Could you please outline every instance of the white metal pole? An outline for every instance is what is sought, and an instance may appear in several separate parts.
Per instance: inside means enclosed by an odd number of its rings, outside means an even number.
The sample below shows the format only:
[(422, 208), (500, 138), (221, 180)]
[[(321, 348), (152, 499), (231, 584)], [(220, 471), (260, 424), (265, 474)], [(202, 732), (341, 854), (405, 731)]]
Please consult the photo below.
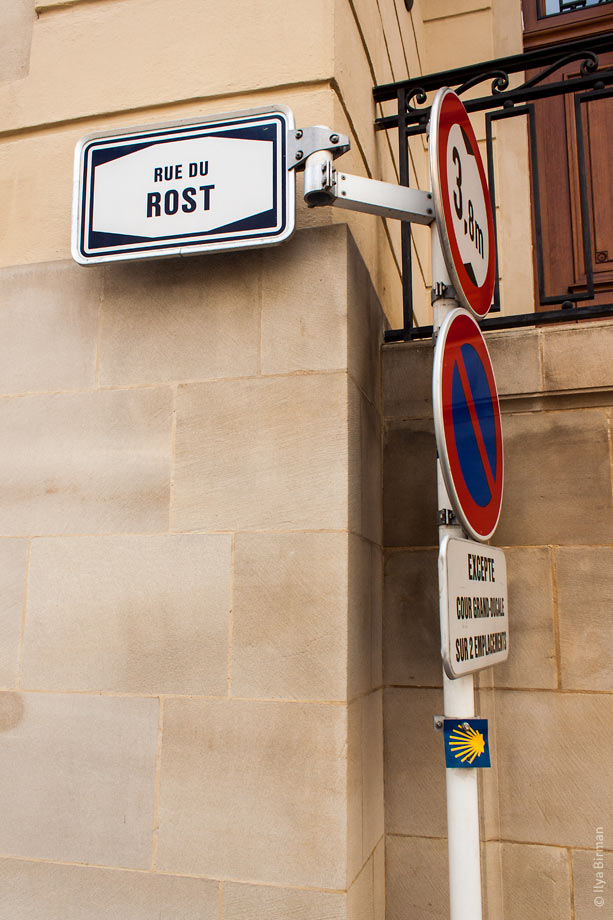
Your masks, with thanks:
[[(450, 915), (450, 920), (482, 920), (478, 793), (477, 769), (473, 768), (446, 769)], [(472, 673), (451, 681), (443, 670), (444, 714), (447, 718), (474, 717), (474, 683)], [(437, 228), (435, 222), (432, 226), (432, 285), (434, 291), (438, 282), (450, 288), (451, 283), (445, 265)], [(443, 318), (459, 304), (454, 298), (443, 296), (434, 301), (434, 342)], [(441, 471), (440, 462), (437, 457), (438, 511), (452, 509)], [(445, 535), (465, 536), (460, 525), (443, 523), (439, 525), (439, 545)]]

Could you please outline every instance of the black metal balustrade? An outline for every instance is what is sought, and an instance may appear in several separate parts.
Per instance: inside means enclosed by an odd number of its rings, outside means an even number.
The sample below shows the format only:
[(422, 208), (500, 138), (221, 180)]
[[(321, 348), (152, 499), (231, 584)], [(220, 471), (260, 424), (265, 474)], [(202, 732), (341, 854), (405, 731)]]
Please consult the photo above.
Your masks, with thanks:
[[(516, 55), (390, 84), (376, 86), (373, 91), (375, 102), (397, 101), (397, 114), (376, 119), (376, 130), (398, 129), (400, 184), (409, 186), (409, 161), (408, 138), (425, 134), (429, 117), (428, 95), (445, 86), (453, 88), (459, 96), (483, 83), (490, 83), (488, 94), (463, 100), (468, 112), (485, 112), (488, 183), (493, 206), (496, 250), (498, 255), (495, 212), (496, 190), (495, 186), (492, 125), (497, 120), (521, 116), (528, 118), (531, 159), (532, 198), (534, 210), (536, 265), (540, 307), (561, 304), (559, 309), (507, 316), (491, 316), (479, 322), (482, 329), (500, 329), (572, 320), (587, 319), (613, 315), (613, 303), (573, 308), (574, 303), (594, 299), (594, 282), (592, 264), (592, 238), (589, 216), (588, 189), (582, 108), (586, 103), (613, 97), (613, 67), (601, 67), (599, 55), (613, 51), (613, 32), (586, 39), (554, 45)], [(539, 183), (534, 104), (537, 100), (571, 93), (574, 98), (582, 240), (586, 277), (585, 290), (573, 293), (547, 294), (545, 289)], [(403, 294), (403, 329), (386, 332), (386, 342), (431, 337), (432, 326), (414, 326), (412, 291), (411, 226), (403, 221), (401, 226)], [(579, 65), (579, 76), (552, 82), (543, 82), (573, 61)], [(535, 70), (539, 72), (518, 86), (509, 89), (511, 74)], [(497, 275), (492, 312), (500, 312), (500, 290)], [(603, 193), (612, 194), (608, 188)]]

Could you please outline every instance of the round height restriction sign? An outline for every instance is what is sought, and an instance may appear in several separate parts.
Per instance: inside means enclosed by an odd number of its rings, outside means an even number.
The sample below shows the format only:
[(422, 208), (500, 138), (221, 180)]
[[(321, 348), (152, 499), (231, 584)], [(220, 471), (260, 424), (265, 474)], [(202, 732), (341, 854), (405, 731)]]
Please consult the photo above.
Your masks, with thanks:
[(473, 129), (465, 109), (458, 96), (450, 88), (442, 88), (436, 95), (432, 108), (430, 123), (429, 150), (432, 191), (437, 227), (448, 271), (460, 302), (478, 317), (484, 317), (490, 309), (494, 289), (496, 261), (492, 209), (482, 161)]
[(493, 370), (485, 342), (477, 323), (465, 310), (458, 308), (448, 314), (441, 325), (435, 348), (433, 379), (433, 403), (436, 440), (443, 476), (452, 505), (467, 533), (477, 540), (486, 541), (493, 535), (499, 520), (503, 488), (503, 452), (500, 410)]

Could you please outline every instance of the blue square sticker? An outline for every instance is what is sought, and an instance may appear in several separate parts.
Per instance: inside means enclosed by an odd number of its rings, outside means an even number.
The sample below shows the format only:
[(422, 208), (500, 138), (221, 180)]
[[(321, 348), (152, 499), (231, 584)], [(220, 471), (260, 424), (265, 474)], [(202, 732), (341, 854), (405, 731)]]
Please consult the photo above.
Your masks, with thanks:
[(491, 766), (489, 748), (488, 719), (444, 719), (444, 728), (445, 759), (447, 768), (482, 768)]

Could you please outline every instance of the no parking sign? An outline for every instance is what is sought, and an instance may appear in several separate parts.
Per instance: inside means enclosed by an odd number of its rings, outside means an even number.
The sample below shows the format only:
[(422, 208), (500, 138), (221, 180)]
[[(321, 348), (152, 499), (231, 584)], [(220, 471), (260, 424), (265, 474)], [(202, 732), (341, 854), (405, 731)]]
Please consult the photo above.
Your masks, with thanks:
[(499, 404), (492, 366), (485, 342), (477, 323), (465, 310), (459, 308), (450, 312), (442, 323), (436, 343), (433, 377), (433, 401), (435, 432), (443, 477), (455, 511), (465, 529), (474, 539), (485, 542), (493, 535), (499, 520), (503, 488), (503, 456), (502, 433)]

